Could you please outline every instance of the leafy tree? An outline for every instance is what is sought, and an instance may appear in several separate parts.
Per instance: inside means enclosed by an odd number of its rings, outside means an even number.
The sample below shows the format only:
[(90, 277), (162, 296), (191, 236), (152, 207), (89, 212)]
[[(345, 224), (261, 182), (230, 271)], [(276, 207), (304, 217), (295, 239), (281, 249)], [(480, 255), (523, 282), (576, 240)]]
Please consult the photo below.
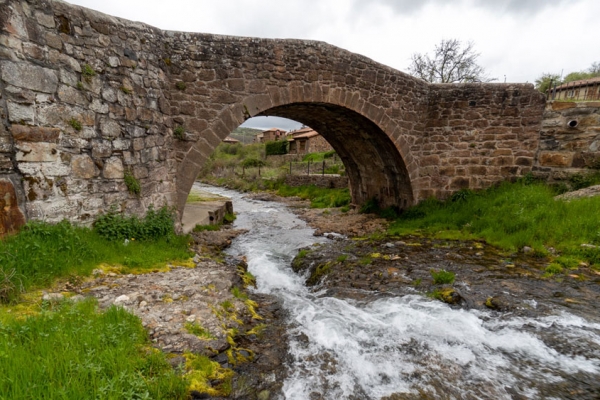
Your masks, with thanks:
[(457, 39), (444, 40), (434, 47), (434, 55), (415, 53), (411, 57), (411, 64), (408, 69), (411, 74), (426, 81), (434, 83), (457, 83), (480, 82), (489, 82), (495, 80), (486, 76), (484, 68), (477, 64), (477, 59), (480, 54), (475, 51), (473, 42), (469, 42), (464, 45)]
[(560, 74), (550, 73), (543, 73), (540, 77), (535, 80), (535, 86), (540, 92), (545, 93), (550, 89), (550, 85), (554, 86), (554, 85), (558, 86), (562, 84), (596, 77), (600, 77), (600, 62), (594, 62), (587, 70), (571, 72), (561, 79)]
[(544, 73), (544, 74), (535, 80), (535, 88), (541, 92), (545, 94), (549, 88), (555, 84), (558, 85), (562, 83), (562, 81), (559, 74), (548, 73)]

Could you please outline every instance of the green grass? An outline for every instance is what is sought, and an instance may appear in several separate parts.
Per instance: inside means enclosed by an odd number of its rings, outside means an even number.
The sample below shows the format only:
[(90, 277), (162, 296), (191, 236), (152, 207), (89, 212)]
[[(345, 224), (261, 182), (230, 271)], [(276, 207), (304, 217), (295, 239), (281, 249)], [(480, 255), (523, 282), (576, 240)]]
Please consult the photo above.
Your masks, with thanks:
[(185, 329), (190, 333), (198, 337), (199, 338), (209, 340), (214, 340), (215, 338), (208, 330), (196, 322), (192, 323), (190, 322), (186, 322), (184, 326)]
[(455, 278), (455, 274), (452, 272), (444, 270), (441, 270), (437, 271), (431, 270), (430, 272), (432, 276), (434, 284), (451, 284), (454, 282)]
[(188, 248), (189, 237), (172, 235), (172, 220), (171, 232), (163, 237), (150, 238), (152, 233), (157, 234), (162, 230), (153, 224), (147, 225), (142, 224), (146, 229), (141, 240), (129, 235), (127, 244), (121, 236), (130, 230), (117, 228), (123, 220), (117, 219), (115, 224), (105, 223), (101, 234), (96, 230), (73, 226), (65, 221), (54, 225), (37, 222), (30, 222), (17, 234), (0, 241), (0, 301), (7, 302), (16, 301), (21, 292), (50, 286), (58, 279), (74, 276), (87, 276), (102, 263), (123, 266), (122, 272), (127, 273), (153, 269), (171, 261), (184, 261), (189, 259), (190, 255)]
[(206, 225), (202, 225), (198, 224), (193, 228), (193, 232), (213, 231), (218, 231), (221, 229), (221, 225), (220, 224)]
[(87, 300), (76, 304), (65, 302), (55, 306), (54, 310), (43, 310), (40, 315), (21, 320), (14, 318), (4, 319), (0, 324), (0, 399), (182, 399), (187, 398), (188, 381), (174, 371), (162, 353), (151, 348), (147, 334), (138, 318), (119, 308), (112, 307), (104, 312), (98, 312), (95, 301)]
[(310, 153), (303, 156), (302, 161), (319, 162), (323, 161), (326, 159), (331, 158), (336, 154), (335, 151), (331, 150), (332, 151), (322, 152)]
[(314, 185), (309, 185), (294, 187), (286, 185), (282, 185), (277, 189), (277, 194), (284, 197), (296, 196), (301, 198), (310, 200), (312, 208), (342, 207), (350, 204), (351, 200), (351, 196), (348, 189), (335, 189), (321, 188)]
[(534, 248), (537, 254), (543, 255), (547, 254), (546, 248), (551, 246), (560, 251), (563, 255), (600, 265), (600, 248), (581, 248), (582, 243), (600, 244), (600, 197), (583, 198), (568, 202), (554, 200), (555, 191), (546, 184), (521, 182), (519, 183), (507, 183), (479, 192), (460, 192), (449, 201), (443, 202), (431, 199), (407, 210), (390, 226), (388, 233), (392, 235), (401, 235), (418, 233), (441, 238), (456, 239), (468, 239), (481, 238), (493, 245), (511, 251), (516, 251), (528, 246)]

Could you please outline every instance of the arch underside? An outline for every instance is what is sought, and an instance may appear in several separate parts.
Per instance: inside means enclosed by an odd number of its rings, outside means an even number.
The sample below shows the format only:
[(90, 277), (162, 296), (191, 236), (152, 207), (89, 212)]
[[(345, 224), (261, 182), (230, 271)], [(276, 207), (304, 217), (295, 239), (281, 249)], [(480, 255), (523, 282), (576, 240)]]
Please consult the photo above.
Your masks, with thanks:
[(310, 103), (294, 103), (270, 108), (257, 115), (283, 117), (298, 121), (316, 130), (331, 144), (344, 163), (349, 180), (353, 203), (359, 205), (376, 198), (381, 208), (394, 206), (402, 209), (414, 204), (413, 191), (406, 165), (397, 148), (387, 134), (367, 118), (347, 108), (333, 104), (312, 102)]

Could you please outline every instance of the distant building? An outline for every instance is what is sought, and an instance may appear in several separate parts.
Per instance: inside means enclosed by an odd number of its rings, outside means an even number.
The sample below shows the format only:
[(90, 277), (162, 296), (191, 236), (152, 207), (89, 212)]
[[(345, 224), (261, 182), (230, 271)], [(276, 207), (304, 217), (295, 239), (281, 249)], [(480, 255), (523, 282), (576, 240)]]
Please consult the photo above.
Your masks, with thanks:
[(240, 143), (240, 141), (229, 136), (223, 140), (223, 143), (232, 144)]
[(271, 128), (271, 129), (264, 131), (261, 133), (255, 136), (255, 142), (265, 143), (271, 141), (275, 141), (280, 139), (286, 135), (286, 131), (283, 130), (278, 128)]
[(317, 132), (310, 128), (307, 127), (294, 131), (288, 133), (289, 149), (288, 154), (304, 154), (318, 152), (324, 152), (334, 150), (329, 143)]
[(590, 78), (590, 79), (575, 81), (563, 84), (554, 88), (549, 89), (548, 98), (552, 100), (600, 100), (600, 77)]

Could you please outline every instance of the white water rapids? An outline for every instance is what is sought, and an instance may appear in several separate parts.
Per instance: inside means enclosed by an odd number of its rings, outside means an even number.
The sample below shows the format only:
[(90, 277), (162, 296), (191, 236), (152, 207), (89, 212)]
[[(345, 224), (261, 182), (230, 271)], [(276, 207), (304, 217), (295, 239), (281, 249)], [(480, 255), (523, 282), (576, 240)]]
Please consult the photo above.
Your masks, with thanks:
[[(368, 296), (364, 301), (340, 299), (313, 292), (304, 285), (305, 278), (294, 273), (289, 265), (299, 248), (327, 240), (312, 236), (313, 230), (279, 203), (245, 199), (238, 192), (204, 186), (200, 188), (232, 198), (237, 216), (235, 227), (249, 229), (249, 233), (236, 237), (228, 253), (247, 256), (249, 270), (257, 277), (258, 291), (280, 297), (290, 316), (290, 351), (293, 359), (283, 389), (285, 398), (292, 400), (323, 399), (380, 399), (395, 393), (432, 398), (496, 399), (529, 398), (556, 398), (540, 392), (540, 384), (559, 384), (571, 378), (600, 380), (600, 325), (569, 314), (559, 314), (533, 319), (494, 315), (490, 312), (455, 309), (417, 294), (401, 297)], [(562, 339), (595, 349), (583, 356), (569, 352), (563, 353), (544, 343), (543, 336), (554, 332)]]

